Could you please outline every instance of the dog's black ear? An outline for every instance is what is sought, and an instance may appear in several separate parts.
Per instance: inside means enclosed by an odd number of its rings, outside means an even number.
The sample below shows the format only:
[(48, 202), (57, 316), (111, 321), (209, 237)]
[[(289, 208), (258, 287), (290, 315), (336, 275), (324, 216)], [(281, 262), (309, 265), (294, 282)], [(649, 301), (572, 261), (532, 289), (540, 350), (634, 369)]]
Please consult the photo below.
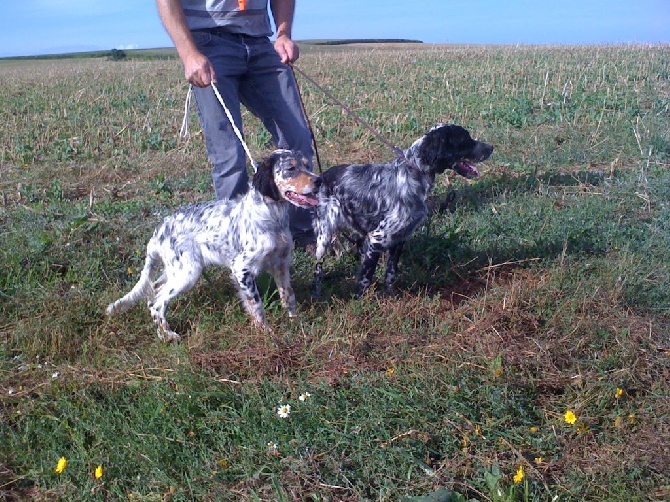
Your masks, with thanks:
[(277, 186), (274, 179), (274, 166), (280, 157), (274, 154), (263, 159), (257, 167), (257, 170), (253, 177), (252, 182), (253, 187), (262, 195), (270, 198), (276, 201), (282, 200)]

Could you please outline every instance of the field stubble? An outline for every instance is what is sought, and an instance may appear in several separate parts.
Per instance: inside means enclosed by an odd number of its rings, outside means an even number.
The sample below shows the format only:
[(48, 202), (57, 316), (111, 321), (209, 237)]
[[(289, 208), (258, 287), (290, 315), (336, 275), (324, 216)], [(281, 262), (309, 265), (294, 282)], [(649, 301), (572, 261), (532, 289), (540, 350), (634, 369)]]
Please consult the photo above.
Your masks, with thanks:
[[(196, 116), (191, 110), (191, 137), (178, 140), (186, 90), (177, 60), (2, 62), (0, 181), (0, 405), (0, 496), (9, 499), (156, 499), (390, 500), (453, 490), (453, 500), (661, 500), (670, 496), (670, 384), (670, 173), (670, 50), (664, 46), (560, 47), (370, 46), (304, 47), (299, 65), (393, 142), (405, 148), (435, 122), (457, 122), (497, 148), (478, 181), (450, 180), (458, 191), (455, 205), (444, 202), (448, 187), (439, 181), (431, 221), (407, 244), (397, 297), (372, 294), (352, 301), (354, 257), (327, 263), (326, 303), (310, 301), (311, 258), (298, 250), (293, 273), (302, 317), (294, 324), (283, 318), (272, 283), (261, 284), (274, 333), (253, 332), (223, 271), (214, 270), (171, 307), (172, 325), (187, 336), (180, 346), (158, 344), (145, 308), (138, 308), (112, 321), (103, 317), (104, 306), (132, 284), (142, 264), (145, 242), (159, 219), (180, 204), (212, 198), (208, 165)], [(324, 167), (335, 163), (377, 161), (393, 156), (389, 150), (312, 86), (298, 79)], [(270, 150), (270, 136), (248, 115), (245, 134), (255, 157)], [(287, 419), (278, 418), (276, 406), (290, 402), (293, 410)], [(61, 455), (69, 460), (63, 474), (52, 472)], [(92, 475), (97, 464), (106, 470), (99, 480)], [(575, 424), (566, 423), (566, 411), (575, 413)]]

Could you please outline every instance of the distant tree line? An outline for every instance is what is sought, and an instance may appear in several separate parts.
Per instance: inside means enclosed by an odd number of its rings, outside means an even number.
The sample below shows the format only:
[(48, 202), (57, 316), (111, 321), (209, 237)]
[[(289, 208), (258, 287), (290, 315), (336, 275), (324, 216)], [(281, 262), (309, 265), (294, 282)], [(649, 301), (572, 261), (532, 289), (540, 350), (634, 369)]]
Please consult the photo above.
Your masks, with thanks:
[(420, 40), (402, 39), (338, 39), (336, 40), (326, 40), (309, 42), (315, 45), (341, 45), (357, 43), (424, 43)]
[[(125, 50), (119, 49), (112, 49), (108, 51), (95, 51), (55, 54), (47, 54), (28, 56), (19, 56), (0, 58), (0, 60), (25, 60), (48, 59), (97, 58), (105, 58), (112, 61), (121, 61), (127, 59), (141, 59), (145, 60), (164, 59), (177, 59), (177, 54), (174, 48), (155, 48), (157, 49), (133, 50), (128, 54)], [(298, 40), (299, 43), (315, 45), (344, 45), (349, 44), (382, 43), (424, 43), (420, 40), (402, 39), (334, 39), (330, 40)]]

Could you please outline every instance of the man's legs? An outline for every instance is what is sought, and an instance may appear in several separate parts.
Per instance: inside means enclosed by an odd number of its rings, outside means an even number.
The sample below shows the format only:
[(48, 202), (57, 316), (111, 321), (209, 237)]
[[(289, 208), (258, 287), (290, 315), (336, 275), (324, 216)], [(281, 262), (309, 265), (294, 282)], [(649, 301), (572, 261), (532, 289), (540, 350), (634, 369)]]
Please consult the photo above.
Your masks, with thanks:
[[(271, 134), (276, 145), (280, 148), (299, 150), (307, 157), (311, 164), (313, 153), (310, 133), (303, 115), (296, 84), (289, 67), (281, 63), (272, 43), (265, 37), (248, 37), (237, 35), (215, 35), (205, 32), (193, 32), (194, 38), (201, 52), (211, 60), (217, 76), (217, 87), (239, 130), (243, 131), (240, 103), (260, 119)], [(212, 176), (217, 199), (231, 198), (248, 190), (245, 152), (213, 90), (208, 88), (194, 88), (200, 122), (203, 128), (208, 155), (213, 165)], [(312, 211), (290, 205), (289, 212), (291, 232), (300, 245), (313, 242)]]
[[(217, 199), (229, 199), (248, 191), (248, 177), (246, 167), (246, 156), (244, 150), (231, 125), (216, 95), (211, 87), (201, 88), (193, 87), (198, 113), (205, 138), (205, 142), (209, 158), (212, 164), (212, 178)], [(240, 36), (221, 37), (205, 32), (193, 32), (194, 38), (198, 47), (210, 60), (214, 67), (218, 81), (216, 85), (239, 130), (243, 132), (239, 95), (239, 76), (246, 71), (246, 50)]]
[[(281, 63), (272, 43), (266, 38), (243, 37), (247, 44), (249, 59), (249, 69), (240, 81), (240, 99), (247, 109), (259, 118), (271, 134), (278, 147), (301, 151), (308, 159), (311, 165), (313, 154), (311, 136), (303, 114), (297, 87), (292, 72), (288, 66)], [(312, 223), (312, 211), (291, 206), (289, 210), (290, 229), (294, 238), (301, 245), (314, 242)]]

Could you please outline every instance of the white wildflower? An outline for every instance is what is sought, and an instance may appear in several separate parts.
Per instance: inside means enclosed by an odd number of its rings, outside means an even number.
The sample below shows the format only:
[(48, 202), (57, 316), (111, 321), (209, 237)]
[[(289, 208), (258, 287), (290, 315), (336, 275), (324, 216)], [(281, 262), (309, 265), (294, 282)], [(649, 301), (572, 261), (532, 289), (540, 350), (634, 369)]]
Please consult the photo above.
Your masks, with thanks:
[(281, 404), (277, 409), (277, 413), (280, 418), (288, 418), (291, 412), (291, 406), (288, 404)]

